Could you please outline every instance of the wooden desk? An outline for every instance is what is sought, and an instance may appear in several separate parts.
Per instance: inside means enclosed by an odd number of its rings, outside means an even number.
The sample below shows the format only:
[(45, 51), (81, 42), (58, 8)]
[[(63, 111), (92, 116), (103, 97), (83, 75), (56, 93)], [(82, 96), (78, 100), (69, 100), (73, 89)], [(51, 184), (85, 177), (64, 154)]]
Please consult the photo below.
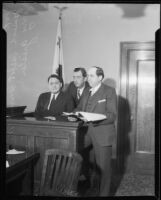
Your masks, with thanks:
[(12, 119), (14, 118), (7, 119), (7, 144), (11, 144), (15, 147), (24, 147), (29, 150), (33, 152), (39, 152), (40, 154), (40, 158), (36, 165), (35, 176), (35, 181), (40, 181), (42, 168), (44, 159), (44, 154), (46, 149), (55, 148), (66, 149), (72, 151), (77, 151), (77, 152), (82, 148), (83, 134), (85, 133), (86, 129), (86, 128), (82, 126), (82, 122), (70, 122), (64, 119), (67, 119), (65, 118), (60, 118), (56, 120), (58, 121), (40, 120), (36, 120), (35, 118), (31, 117), (22, 118)]
[(5, 192), (6, 196), (13, 196), (24, 195), (28, 195), (32, 196), (33, 195), (34, 185), (34, 166), (38, 159), (40, 155), (41, 154), (37, 153), (25, 152), (26, 153), (19, 154), (13, 155), (15, 154), (9, 155), (7, 155), (6, 158), (9, 163), (9, 167), (7, 168), (6, 169), (6, 190)]

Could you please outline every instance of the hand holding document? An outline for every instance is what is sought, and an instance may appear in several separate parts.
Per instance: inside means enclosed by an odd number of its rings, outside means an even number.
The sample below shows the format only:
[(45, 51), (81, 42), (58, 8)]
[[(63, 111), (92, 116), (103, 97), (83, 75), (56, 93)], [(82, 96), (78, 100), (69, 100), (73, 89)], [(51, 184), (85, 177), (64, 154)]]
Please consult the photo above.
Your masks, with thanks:
[(56, 120), (56, 118), (52, 116), (47, 116), (49, 117), (43, 117), (50, 120)]
[(5, 153), (8, 154), (21, 154), (25, 152), (26, 151), (21, 151), (14, 149), (10, 149), (12, 150), (9, 150)]
[(64, 115), (70, 117), (75, 117), (82, 120), (86, 122), (98, 121), (103, 120), (107, 118), (106, 115), (95, 113), (93, 113), (80, 111), (79, 112), (73, 113), (69, 113), (63, 112)]

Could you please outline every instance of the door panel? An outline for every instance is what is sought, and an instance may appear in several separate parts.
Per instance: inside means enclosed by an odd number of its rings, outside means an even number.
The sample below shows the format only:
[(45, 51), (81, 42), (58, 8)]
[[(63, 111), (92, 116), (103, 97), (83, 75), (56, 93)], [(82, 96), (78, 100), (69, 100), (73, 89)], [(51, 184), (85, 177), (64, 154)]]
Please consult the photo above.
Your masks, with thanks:
[[(120, 92), (118, 100), (118, 109), (119, 113), (118, 118), (118, 149), (118, 157), (119, 167), (124, 164), (124, 170), (130, 171), (134, 171), (139, 173), (154, 174), (154, 135), (155, 129), (154, 125), (155, 119), (154, 120), (155, 112), (155, 58), (155, 54), (154, 43), (150, 42), (151, 43), (121, 43), (121, 59), (120, 82)], [(122, 119), (126, 118), (125, 123)], [(125, 100), (126, 104), (122, 104)], [(126, 128), (123, 126), (127, 126)]]
[(139, 61), (138, 64), (138, 81), (137, 100), (136, 121), (136, 152), (141, 153), (154, 153), (154, 133), (155, 129), (154, 124), (154, 119), (155, 115), (154, 113), (155, 101), (154, 96), (155, 98), (155, 72), (154, 74), (155, 65), (154, 61), (148, 61), (150, 60), (146, 61)]

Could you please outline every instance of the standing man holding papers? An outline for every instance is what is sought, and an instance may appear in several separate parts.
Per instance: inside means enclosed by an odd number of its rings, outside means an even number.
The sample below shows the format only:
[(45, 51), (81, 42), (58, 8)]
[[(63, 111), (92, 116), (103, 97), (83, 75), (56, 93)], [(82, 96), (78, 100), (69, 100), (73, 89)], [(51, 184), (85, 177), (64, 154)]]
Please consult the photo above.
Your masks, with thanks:
[(88, 82), (91, 87), (91, 89), (84, 95), (75, 111), (82, 111), (94, 113), (102, 114), (106, 116), (105, 120), (98, 121), (89, 123), (87, 133), (85, 136), (84, 144), (85, 148), (92, 144), (94, 150), (94, 154), (97, 168), (100, 173), (100, 196), (109, 196), (109, 192), (111, 179), (111, 163), (112, 145), (116, 136), (114, 123), (116, 118), (116, 94), (115, 89), (108, 86), (102, 83), (104, 77), (104, 73), (102, 68), (94, 66), (88, 70)]

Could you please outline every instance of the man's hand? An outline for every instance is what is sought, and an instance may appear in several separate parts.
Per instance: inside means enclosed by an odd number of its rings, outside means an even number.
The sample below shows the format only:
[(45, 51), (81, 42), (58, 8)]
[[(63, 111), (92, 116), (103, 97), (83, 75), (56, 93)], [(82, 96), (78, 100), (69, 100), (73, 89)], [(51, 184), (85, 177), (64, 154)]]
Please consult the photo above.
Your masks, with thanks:
[(70, 121), (74, 122), (78, 120), (77, 118), (68, 116), (67, 118), (69, 122)]

